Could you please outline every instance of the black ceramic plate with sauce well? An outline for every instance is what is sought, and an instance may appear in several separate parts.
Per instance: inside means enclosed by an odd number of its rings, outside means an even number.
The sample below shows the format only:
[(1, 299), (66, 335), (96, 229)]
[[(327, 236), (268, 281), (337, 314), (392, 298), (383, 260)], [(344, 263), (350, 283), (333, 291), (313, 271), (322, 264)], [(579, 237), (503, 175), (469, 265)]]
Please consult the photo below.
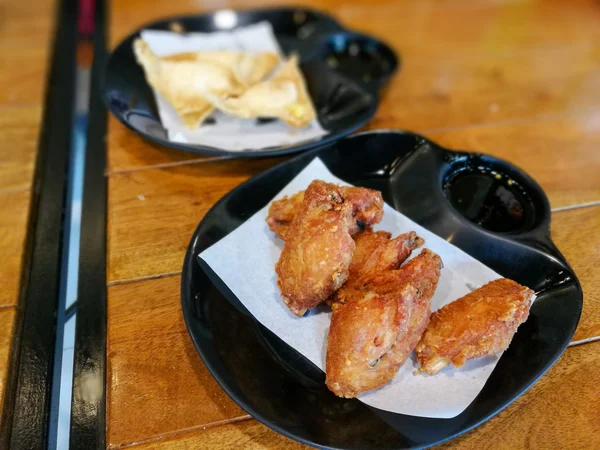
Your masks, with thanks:
[[(344, 28), (331, 17), (323, 13), (305, 8), (278, 8), (240, 11), (224, 10), (198, 16), (173, 17), (143, 26), (120, 43), (110, 56), (105, 73), (104, 97), (107, 107), (123, 124), (150, 141), (177, 149), (205, 154), (256, 157), (280, 155), (293, 153), (324, 145), (344, 137), (366, 124), (373, 116), (377, 107), (380, 90), (396, 71), (399, 65), (397, 56), (389, 46), (373, 37), (353, 32)], [(159, 117), (153, 91), (146, 81), (142, 68), (136, 62), (131, 46), (142, 30), (183, 30), (187, 32), (211, 32), (228, 30), (264, 21), (270, 23), (280, 46), (286, 55), (297, 53), (300, 58), (300, 66), (321, 125), (328, 133), (324, 136), (296, 144), (248, 151), (231, 151), (214, 147), (170, 141)], [(257, 119), (258, 125), (268, 119)]]
[[(419, 448), (442, 442), (469, 430), (495, 415), (522, 394), (548, 370), (566, 348), (578, 324), (582, 306), (582, 291), (575, 274), (550, 239), (550, 209), (545, 194), (531, 177), (507, 162), (485, 155), (447, 150), (415, 134), (400, 132), (367, 132), (341, 140), (324, 148), (308, 152), (263, 172), (232, 190), (205, 215), (191, 239), (184, 262), (181, 285), (182, 308), (189, 333), (200, 356), (219, 384), (238, 405), (265, 425), (297, 441), (320, 448), (350, 449)], [(480, 393), (464, 412), (452, 419), (433, 419), (390, 413), (367, 406), (359, 401), (336, 398), (324, 385), (324, 373), (256, 321), (234, 295), (208, 267), (198, 263), (197, 255), (234, 230), (273, 199), (317, 155), (334, 175), (354, 185), (380, 190), (386, 202), (400, 212), (463, 250), (499, 273), (533, 289), (537, 295), (528, 319), (520, 328)]]

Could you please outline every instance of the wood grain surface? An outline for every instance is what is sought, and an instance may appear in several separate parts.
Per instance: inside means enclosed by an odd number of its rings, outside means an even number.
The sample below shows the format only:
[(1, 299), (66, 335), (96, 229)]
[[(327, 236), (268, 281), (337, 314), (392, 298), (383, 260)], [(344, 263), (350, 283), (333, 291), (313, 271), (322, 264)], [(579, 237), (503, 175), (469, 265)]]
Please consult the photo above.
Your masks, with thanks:
[[(402, 56), (402, 69), (385, 90), (378, 112), (367, 129), (398, 128), (419, 132), (447, 147), (488, 153), (510, 161), (530, 173), (546, 191), (553, 208), (576, 207), (552, 214), (552, 237), (581, 280), (585, 298), (583, 313), (575, 340), (600, 335), (600, 206), (575, 207), (600, 201), (600, 110), (597, 103), (600, 93), (600, 4), (593, 0), (531, 2), (523, 0), (425, 0), (419, 1), (309, 0), (303, 4), (332, 13), (344, 25), (377, 36), (395, 48)], [(109, 447), (196, 449), (294, 449), (303, 447), (263, 426), (241, 411), (216, 384), (196, 354), (182, 319), (179, 296), (179, 275), (185, 249), (196, 225), (212, 205), (237, 184), (284, 159), (253, 160), (217, 159), (151, 145), (111, 118), (108, 135), (109, 220), (108, 225), (107, 443)], [(7, 259), (0, 269), (0, 280), (9, 279), (0, 295), (0, 383), (10, 335), (14, 306), (16, 300), (22, 248), (50, 33), (52, 29), (52, 2), (6, 0), (0, 9), (0, 64), (7, 69), (0, 76), (0, 248)], [(590, 449), (600, 447), (597, 425), (600, 403), (591, 399), (599, 398), (600, 342), (569, 348), (560, 360), (533, 388), (494, 419), (441, 447), (472, 448), (541, 448)], [(179, 0), (149, 3), (142, 0), (110, 0), (110, 38), (112, 46), (146, 22), (180, 14), (201, 14), (209, 9), (257, 7), (256, 1), (206, 2)], [(265, 0), (260, 6), (295, 5), (295, 0)]]
[(8, 363), (12, 338), (14, 322), (16, 311), (16, 307), (0, 307), (0, 415), (2, 414), (3, 400), (6, 386), (5, 383), (8, 372)]
[(293, 450), (310, 448), (283, 436), (252, 419), (207, 428), (203, 430), (196, 430), (145, 444), (140, 445), (139, 449), (150, 450), (166, 449), (173, 450), (187, 450), (203, 448), (208, 449), (229, 449), (268, 450), (272, 449)]
[[(423, 132), (433, 130), (512, 120), (595, 109), (597, 105), (593, 101), (593, 92), (600, 92), (600, 84), (597, 79), (597, 68), (600, 61), (600, 52), (591, 44), (582, 43), (535, 52), (499, 53), (485, 53), (467, 57), (444, 58), (434, 60), (417, 58), (413, 61), (407, 60), (401, 71), (386, 91), (375, 119), (367, 126), (372, 129), (393, 127)], [(557, 65), (556, 60), (562, 60), (564, 64)]]
[[(343, 25), (378, 36), (397, 50), (402, 58), (402, 68), (384, 92), (378, 113), (366, 129), (396, 128), (416, 131), (447, 147), (488, 153), (507, 160), (529, 172), (545, 190), (554, 209), (574, 208), (552, 214), (552, 237), (581, 280), (585, 297), (583, 313), (575, 340), (600, 335), (600, 276), (597, 270), (600, 252), (600, 206), (579, 207), (600, 202), (600, 124), (598, 102), (600, 91), (600, 4), (592, 0), (530, 2), (517, 0), (497, 0), (349, 1), (310, 0), (304, 5), (333, 13)], [(254, 161), (219, 159), (163, 148), (146, 142), (111, 117), (108, 136), (109, 234), (108, 433), (109, 447), (231, 449), (293, 449), (302, 447), (247, 417), (215, 385), (195, 353), (184, 326), (179, 304), (179, 273), (188, 239), (205, 212), (226, 192), (255, 173), (274, 164), (275, 160)], [(475, 448), (597, 448), (600, 444), (594, 426), (600, 413), (598, 403), (589, 400), (600, 396), (596, 373), (600, 370), (599, 342), (568, 349), (558, 363), (526, 394), (491, 421), (442, 447)], [(142, 0), (112, 1), (111, 46), (146, 22), (180, 14), (201, 14), (209, 8), (257, 6), (251, 0), (236, 0), (225, 5), (183, 0), (156, 3), (151, 9)], [(266, 0), (261, 6), (294, 5), (293, 1)]]
[(13, 49), (5, 49), (5, 51), (0, 51), (0, 67), (9, 69), (0, 71), (0, 104), (5, 105), (34, 104), (38, 104), (43, 95), (47, 52), (45, 44), (37, 46), (23, 46), (17, 50)]
[[(539, 382), (496, 417), (470, 432), (436, 448), (443, 449), (490, 449), (494, 448), (527, 449), (597, 449), (600, 445), (600, 434), (594, 432), (600, 410), (600, 402), (591, 401), (600, 395), (600, 389), (596, 375), (600, 369), (600, 342), (568, 349), (557, 363)], [(194, 449), (199, 448), (222, 449), (240, 448), (259, 449), (288, 449), (307, 448), (280, 435), (252, 419), (229, 424), (182, 431), (152, 442), (139, 444), (139, 449)]]
[(551, 229), (553, 241), (570, 264), (581, 283), (584, 296), (583, 310), (579, 324), (573, 340), (578, 340), (596, 336), (600, 336), (600, 278), (599, 274), (600, 256), (600, 206), (586, 208), (557, 212), (552, 215)]
[(264, 159), (217, 161), (175, 167), (118, 173), (109, 177), (108, 260), (108, 279), (110, 283), (180, 271), (184, 253), (192, 233), (202, 217), (222, 196), (243, 181), (262, 170), (274, 164), (281, 159)]
[(39, 105), (33, 106), (18, 106), (0, 109), (0, 193), (8, 191), (26, 190), (31, 186), (37, 148), (38, 132), (40, 121), (41, 109)]
[(184, 152), (153, 144), (132, 132), (111, 115), (109, 119), (108, 148), (108, 175), (129, 171), (160, 167), (166, 167), (184, 164), (192, 164), (223, 159), (223, 157), (206, 156), (190, 152)]
[(186, 329), (181, 312), (179, 290), (180, 276), (169, 277), (112, 287), (108, 289), (107, 386), (108, 442), (113, 446), (154, 438), (165, 434), (235, 418), (243, 417), (247, 414), (233, 403), (209, 373), (195, 351)]
[(466, 435), (437, 448), (466, 449), (496, 448), (501, 449), (600, 449), (600, 435), (597, 431), (597, 423), (600, 412), (600, 402), (592, 400), (600, 397), (600, 385), (597, 381), (600, 370), (600, 341), (591, 344), (567, 349), (557, 364), (526, 393), (495, 418), (485, 423)]
[[(600, 13), (594, 0), (567, 2), (556, 0), (545, 2), (535, 2), (507, 0), (486, 0), (482, 1), (462, 0), (427, 0), (416, 2), (405, 0), (398, 1), (378, 0), (367, 3), (360, 0), (352, 0), (341, 3), (329, 0), (307, 0), (302, 5), (333, 13), (342, 24), (386, 38), (390, 43), (399, 47), (405, 57), (434, 58), (487, 53), (498, 53), (569, 44), (597, 38), (600, 33), (597, 24)], [(200, 14), (208, 10), (228, 7), (247, 8), (270, 6), (298, 6), (295, 0), (264, 0), (259, 4), (251, 0), (237, 0), (226, 5), (218, 4), (201, 5), (193, 0), (177, 0), (159, 3), (148, 9), (144, 0), (132, 0), (126, 1), (112, 0), (111, 41), (114, 46), (136, 28), (156, 19), (185, 14)]]
[[(28, 1), (12, 0), (3, 0), (0, 19), (0, 54), (13, 53), (17, 54), (22, 50), (29, 47), (33, 48), (48, 49), (54, 25), (54, 0), (32, 0)], [(24, 57), (14, 66), (5, 68), (10, 70), (15, 74), (29, 63), (38, 65), (40, 61), (29, 61)], [(42, 63), (46, 63), (46, 58), (42, 57)], [(35, 99), (36, 104), (41, 99)]]
[(2, 280), (2, 287), (0, 291), (0, 307), (16, 305), (18, 300), (23, 251), (26, 235), (30, 192), (27, 190), (19, 192), (0, 194), (0, 251), (3, 256), (3, 261), (0, 265), (0, 280)]

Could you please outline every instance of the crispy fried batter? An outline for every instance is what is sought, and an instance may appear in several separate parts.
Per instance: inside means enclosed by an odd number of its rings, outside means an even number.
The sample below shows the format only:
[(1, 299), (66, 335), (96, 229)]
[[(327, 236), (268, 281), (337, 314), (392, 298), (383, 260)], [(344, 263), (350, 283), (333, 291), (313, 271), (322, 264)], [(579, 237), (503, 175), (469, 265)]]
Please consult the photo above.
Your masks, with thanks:
[(360, 272), (371, 256), (381, 245), (389, 241), (391, 237), (391, 233), (384, 231), (374, 231), (368, 229), (354, 237), (356, 246), (349, 269), (349, 280), (359, 275)]
[[(383, 231), (378, 231), (374, 232), (370, 227), (363, 232), (355, 236), (354, 237), (356, 246), (349, 269), (349, 274), (348, 279), (345, 285), (349, 283), (353, 279), (359, 276), (362, 269), (374, 252), (382, 245), (389, 241), (391, 237), (391, 233)], [(325, 301), (330, 307), (334, 307), (338, 299), (336, 294), (345, 288), (343, 287), (327, 299)]]
[[(383, 215), (383, 199), (380, 192), (365, 188), (355, 187), (338, 187), (339, 190), (345, 202), (352, 204), (355, 222), (349, 231), (351, 235), (357, 234), (365, 227), (374, 224), (379, 223)], [(285, 196), (283, 199), (272, 202), (266, 221), (270, 229), (278, 235), (281, 239), (285, 240), (287, 232), (295, 216), (301, 208), (304, 197), (304, 191), (301, 191), (290, 197)]]
[(353, 215), (355, 218), (355, 225), (350, 229), (350, 233), (354, 235), (362, 231), (364, 227), (379, 223), (383, 216), (383, 200), (381, 192), (367, 188), (357, 187), (342, 187), (342, 194), (345, 200), (353, 206)]
[(386, 272), (374, 278), (365, 286), (360, 289), (363, 295), (352, 302), (339, 305), (332, 313), (328, 342), (326, 361), (326, 383), (329, 389), (338, 396), (349, 398), (355, 397), (362, 392), (382, 386), (391, 380), (417, 344), (428, 322), (430, 314), (430, 302), (437, 286), (442, 265), (440, 257), (434, 253), (426, 249), (400, 269)]
[(138, 38), (133, 43), (134, 53), (139, 64), (143, 67), (148, 83), (166, 99), (182, 119), (188, 128), (195, 129), (214, 111), (214, 105), (207, 99), (207, 95), (220, 96), (243, 95), (249, 87), (257, 84), (275, 68), (280, 59), (276, 53), (248, 53), (224, 51), (188, 52), (162, 57), (158, 57), (151, 49), (147, 42)]
[(266, 221), (270, 230), (274, 232), (279, 237), (284, 241), (287, 232), (294, 218), (300, 209), (304, 198), (304, 191), (301, 191), (290, 197), (286, 196), (281, 199), (282, 200), (273, 201), (270, 206), (268, 215)]
[(417, 356), (421, 366), (420, 371), (433, 375), (450, 364), (460, 368), (467, 360), (494, 354), (504, 350), (508, 347), (519, 325), (527, 319), (534, 292), (509, 279), (500, 279), (491, 282), (440, 309), (433, 314), (429, 325), (417, 347)]
[[(350, 271), (350, 275), (346, 283), (330, 298), (328, 302), (332, 307), (339, 303), (345, 303), (362, 294), (359, 289), (387, 271), (397, 269), (411, 254), (413, 250), (423, 245), (424, 240), (417, 236), (415, 232), (409, 232), (382, 243), (372, 251), (371, 255), (362, 262), (361, 266)], [(357, 239), (357, 249), (360, 243)]]
[(214, 91), (205, 91), (206, 98), (217, 108), (233, 116), (247, 119), (259, 117), (275, 117), (294, 127), (304, 127), (310, 124), (316, 117), (316, 112), (307, 89), (303, 74), (299, 67), (299, 59), (297, 55), (291, 55), (275, 72), (270, 78), (253, 85), (239, 95), (222, 95)]
[(285, 244), (275, 268), (278, 276), (278, 283), (283, 300), (294, 314), (302, 316), (306, 310), (315, 307), (338, 289), (347, 280), (349, 267), (355, 247), (354, 241), (348, 231), (354, 225), (353, 208), (350, 203), (345, 202), (339, 186), (316, 180), (312, 182), (304, 194), (303, 202), (289, 228)]

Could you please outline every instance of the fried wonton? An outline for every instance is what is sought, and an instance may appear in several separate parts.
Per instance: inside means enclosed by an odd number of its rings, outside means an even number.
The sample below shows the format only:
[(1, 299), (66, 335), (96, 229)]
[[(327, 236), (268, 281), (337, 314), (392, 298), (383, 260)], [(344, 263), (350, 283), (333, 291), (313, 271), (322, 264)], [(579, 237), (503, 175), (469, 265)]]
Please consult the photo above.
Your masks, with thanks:
[(190, 52), (161, 57), (154, 54), (147, 43), (140, 38), (134, 41), (134, 51), (137, 61), (144, 69), (148, 83), (167, 100), (182, 119), (188, 128), (197, 128), (213, 110), (214, 106), (206, 99), (206, 95), (226, 97), (240, 95), (250, 86), (260, 81), (273, 70), (280, 58), (274, 53), (247, 54), (239, 52)]
[(233, 74), (238, 81), (248, 87), (253, 85), (261, 81), (269, 74), (273, 71), (280, 61), (279, 56), (275, 53), (270, 52), (254, 53), (248, 53), (232, 51), (206, 51), (204, 52), (187, 52), (167, 56), (161, 59), (168, 62), (188, 62), (215, 63), (228, 68), (232, 70)]
[(298, 56), (291, 56), (272, 77), (251, 87), (240, 95), (221, 95), (215, 92), (206, 94), (206, 98), (217, 108), (231, 115), (242, 118), (251, 118), (264, 117), (277, 118), (294, 127), (305, 127), (315, 119), (316, 114), (306, 88), (303, 76), (298, 66)]

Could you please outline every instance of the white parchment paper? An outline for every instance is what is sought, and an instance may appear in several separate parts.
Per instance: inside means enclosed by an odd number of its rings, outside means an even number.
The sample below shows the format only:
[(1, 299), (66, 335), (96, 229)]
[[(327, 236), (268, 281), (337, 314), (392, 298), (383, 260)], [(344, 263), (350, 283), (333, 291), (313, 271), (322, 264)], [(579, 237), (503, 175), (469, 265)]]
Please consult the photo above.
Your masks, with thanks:
[[(258, 125), (256, 119), (242, 119), (229, 116), (217, 110), (210, 116), (215, 120), (215, 124), (204, 124), (195, 130), (189, 130), (175, 111), (161, 95), (154, 91), (161, 122), (168, 132), (168, 139), (175, 142), (205, 145), (232, 151), (256, 150), (269, 147), (295, 144), (315, 139), (327, 134), (316, 120), (306, 127), (301, 129), (293, 128), (278, 120)], [(252, 52), (263, 52), (268, 51), (282, 54), (270, 24), (265, 21), (256, 24), (227, 31), (208, 33), (192, 33), (180, 34), (166, 31), (148, 30), (141, 31), (141, 36), (148, 44), (155, 54), (162, 56), (185, 52), (226, 50)]]
[[(325, 369), (326, 344), (330, 318), (330, 312), (325, 308), (317, 308), (304, 317), (298, 318), (290, 312), (281, 300), (274, 268), (284, 243), (270, 231), (265, 221), (268, 210), (268, 205), (234, 231), (198, 256), (208, 264), (258, 321), (320, 368)], [(413, 375), (419, 365), (413, 359), (414, 353), (401, 368), (392, 382), (382, 388), (362, 394), (358, 399), (369, 405), (392, 412), (416, 416), (436, 418), (451, 418), (461, 413), (478, 395), (499, 359), (500, 355), (469, 361), (461, 369), (447, 368), (435, 375)], [(386, 204), (382, 222), (373, 228), (391, 232), (393, 236), (413, 230), (425, 240), (425, 247), (439, 254), (444, 264), (438, 286), (432, 301), (433, 311), (490, 281), (501, 277), (497, 273), (451, 244), (415, 223)], [(276, 199), (304, 190), (315, 179), (346, 185), (348, 184), (332, 175), (320, 159), (315, 158), (299, 175), (280, 192)]]

